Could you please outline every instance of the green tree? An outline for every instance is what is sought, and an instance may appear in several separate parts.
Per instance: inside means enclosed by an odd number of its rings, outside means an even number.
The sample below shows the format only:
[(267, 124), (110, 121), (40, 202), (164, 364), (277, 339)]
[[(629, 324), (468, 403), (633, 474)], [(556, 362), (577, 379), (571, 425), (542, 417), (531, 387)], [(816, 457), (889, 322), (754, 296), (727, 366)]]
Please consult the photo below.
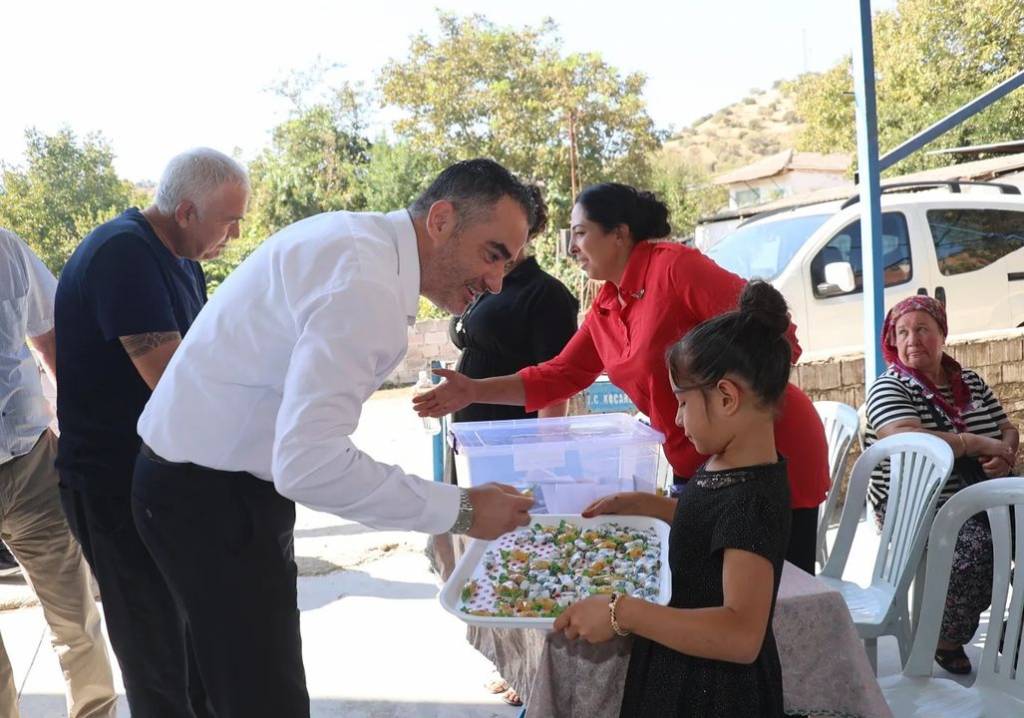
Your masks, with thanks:
[(415, 150), (408, 142), (389, 143), (382, 135), (373, 144), (369, 152), (369, 160), (363, 175), (363, 191), (367, 211), (386, 212), (409, 206), (443, 168), (436, 156)]
[(556, 25), (549, 19), (535, 27), (499, 27), (478, 14), (463, 18), (439, 12), (440, 36), (435, 42), (423, 32), (412, 39), (407, 59), (387, 63), (380, 74), (379, 89), (383, 102), (406, 113), (394, 125), (395, 132), (416, 150), (434, 155), (440, 164), (473, 156), (491, 156), (522, 177), (543, 181), (552, 210), (552, 230), (565, 226), (573, 195), (581, 186), (610, 179), (644, 185), (649, 176), (648, 156), (661, 145), (642, 96), (646, 78), (638, 73), (623, 75), (594, 53), (561, 56)]
[(0, 163), (0, 225), (12, 230), (25, 240), (56, 275), (83, 237), (98, 225), (110, 219), (131, 205), (147, 203), (145, 194), (137, 190), (128, 182), (119, 178), (112, 164), (114, 155), (105, 139), (100, 134), (90, 134), (79, 140), (70, 129), (64, 128), (51, 136), (30, 127), (26, 132), (25, 163), (23, 167)]
[(307, 98), (319, 85), (322, 67), (303, 73), (294, 73), (273, 90), (293, 103), (290, 117), (273, 129), (271, 145), (262, 150), (249, 165), (251, 196), (241, 238), (230, 244), (223, 255), (205, 266), (209, 285), (213, 289), (266, 238), (289, 224), (321, 212), (341, 210), (360, 211), (366, 208), (364, 175), (370, 159), (371, 144), (365, 136), (364, 112), (366, 100), (360, 89), (345, 82), (311, 103)]
[(369, 160), (370, 142), (366, 139), (361, 118), (362, 101), (358, 91), (346, 85), (338, 90), (331, 101), (296, 107), (293, 116), (273, 129), (271, 145), (263, 150), (249, 165), (253, 193), (247, 221), (253, 232), (266, 236), (291, 223), (319, 212), (341, 210), (360, 211), (366, 206), (362, 188), (362, 173)]
[(673, 237), (687, 238), (692, 236), (698, 219), (713, 214), (727, 204), (729, 192), (723, 187), (711, 185), (708, 173), (701, 167), (675, 154), (662, 151), (652, 160), (652, 174), (649, 186), (669, 208)]
[[(877, 81), (879, 145), (884, 153), (977, 96), (1024, 68), (1024, 4), (1017, 0), (900, 0), (894, 10), (876, 14), (874, 21), (875, 59)], [(852, 78), (848, 57), (823, 74), (802, 77), (795, 82), (798, 111), (808, 122), (800, 142), (802, 148), (815, 151), (852, 151), (856, 148)], [(986, 143), (1018, 138), (1024, 118), (1024, 92), (1016, 91), (933, 142), (930, 149)], [(897, 165), (897, 173), (949, 163), (947, 159), (918, 152)]]

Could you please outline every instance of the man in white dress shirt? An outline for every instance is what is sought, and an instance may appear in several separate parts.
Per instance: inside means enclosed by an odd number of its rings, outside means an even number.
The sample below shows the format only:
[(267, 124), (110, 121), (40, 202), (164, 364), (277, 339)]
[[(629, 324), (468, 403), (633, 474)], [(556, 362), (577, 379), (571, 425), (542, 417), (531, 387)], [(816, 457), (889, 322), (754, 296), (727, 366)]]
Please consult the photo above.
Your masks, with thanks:
[(363, 404), (402, 360), (421, 295), (453, 313), (461, 313), (479, 293), (500, 291), (505, 263), (524, 246), (535, 211), (528, 188), (495, 162), (477, 158), (447, 167), (409, 209), (386, 214), (333, 212), (299, 221), (272, 236), (229, 276), (203, 310), (178, 348), (140, 418), (138, 429), (143, 442), (133, 481), (133, 510), (138, 531), (168, 581), (184, 615), (203, 684), (216, 716), (301, 718), (310, 714), (300, 644), (293, 543), (294, 501), (378, 528), (415, 530), (433, 534), (452, 531), (490, 539), (527, 523), (532, 500), (507, 487), (492, 485), (467, 490), (422, 479), (368, 457), (350, 441)]
[[(113, 718), (117, 709), (111, 667), (99, 615), (92, 592), (88, 568), (79, 545), (71, 533), (61, 507), (55, 459), (58, 439), (48, 427), (53, 415), (44, 396), (40, 373), (25, 340), (36, 350), (52, 379), (55, 373), (54, 293), (58, 282), (26, 244), (12, 233), (0, 228), (0, 533), (25, 569), (52, 633), (52, 643), (65, 677), (68, 715), (72, 718)], [(18, 692), (7, 655), (0, 641), (0, 717), (15, 718), (18, 714)]]

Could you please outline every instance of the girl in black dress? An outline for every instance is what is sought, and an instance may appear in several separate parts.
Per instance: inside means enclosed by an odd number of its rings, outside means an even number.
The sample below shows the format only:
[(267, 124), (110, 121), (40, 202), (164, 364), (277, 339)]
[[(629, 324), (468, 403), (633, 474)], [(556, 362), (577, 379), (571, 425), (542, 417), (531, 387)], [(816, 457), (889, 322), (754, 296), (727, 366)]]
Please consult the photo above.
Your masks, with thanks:
[(556, 621), (555, 630), (596, 643), (635, 633), (621, 710), (621, 717), (783, 716), (781, 669), (771, 624), (790, 528), (789, 494), (785, 461), (776, 454), (773, 422), (790, 373), (790, 347), (784, 336), (788, 322), (786, 302), (772, 286), (755, 280), (744, 289), (738, 309), (700, 324), (669, 350), (669, 373), (679, 406), (676, 422), (701, 453), (712, 457), (683, 488), (678, 500), (641, 493), (618, 494), (596, 501), (583, 515), (626, 514), (655, 516), (671, 524), (669, 554), (673, 593), (668, 607), (617, 594), (590, 597), (569, 607)]

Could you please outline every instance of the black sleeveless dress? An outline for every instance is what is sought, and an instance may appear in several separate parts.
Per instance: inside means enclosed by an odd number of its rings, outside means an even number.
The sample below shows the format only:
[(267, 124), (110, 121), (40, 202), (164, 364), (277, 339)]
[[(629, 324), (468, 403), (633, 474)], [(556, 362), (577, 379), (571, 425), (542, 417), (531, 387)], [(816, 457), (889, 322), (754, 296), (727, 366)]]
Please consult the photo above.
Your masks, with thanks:
[(703, 466), (682, 489), (670, 534), (670, 556), (673, 590), (670, 606), (678, 608), (702, 608), (723, 605), (722, 576), (724, 549), (741, 549), (767, 558), (774, 566), (774, 586), (771, 612), (762, 648), (755, 661), (750, 665), (693, 657), (640, 637), (634, 640), (620, 714), (621, 718), (640, 718), (682, 716), (690, 718), (775, 717), (784, 715), (781, 668), (771, 623), (788, 540), (791, 516), (786, 464), (781, 462), (719, 472), (707, 471)]

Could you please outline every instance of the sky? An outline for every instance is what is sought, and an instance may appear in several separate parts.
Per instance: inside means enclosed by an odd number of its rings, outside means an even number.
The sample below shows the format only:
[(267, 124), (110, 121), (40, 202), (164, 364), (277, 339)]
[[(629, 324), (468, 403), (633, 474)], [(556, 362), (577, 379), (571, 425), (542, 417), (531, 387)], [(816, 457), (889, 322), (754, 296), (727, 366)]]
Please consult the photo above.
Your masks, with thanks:
[[(114, 149), (117, 172), (133, 181), (157, 180), (165, 162), (178, 151), (202, 144), (250, 158), (269, 142), (271, 128), (287, 117), (288, 105), (268, 89), (292, 71), (310, 68), (315, 62), (341, 63), (344, 78), (373, 85), (379, 68), (390, 59), (406, 58), (411, 36), (420, 32), (437, 36), (436, 7), (461, 15), (478, 13), (503, 26), (535, 25), (548, 16), (557, 22), (565, 53), (595, 51), (623, 72), (640, 71), (648, 77), (645, 98), (657, 128), (681, 127), (745, 96), (751, 88), (768, 88), (777, 80), (828, 68), (849, 52), (857, 40), (856, 0), (619, 0), (519, 0), (515, 2), (384, 0), (288, 0), (284, 2), (221, 0), (177, 0), (171, 4), (115, 0), (0, 0), (0, 78), (0, 162), (21, 163), (26, 127), (49, 133), (67, 126), (79, 135), (100, 131)], [(897, 0), (873, 0), (874, 10), (891, 9)], [(386, 128), (387, 115), (377, 118), (378, 129)]]

